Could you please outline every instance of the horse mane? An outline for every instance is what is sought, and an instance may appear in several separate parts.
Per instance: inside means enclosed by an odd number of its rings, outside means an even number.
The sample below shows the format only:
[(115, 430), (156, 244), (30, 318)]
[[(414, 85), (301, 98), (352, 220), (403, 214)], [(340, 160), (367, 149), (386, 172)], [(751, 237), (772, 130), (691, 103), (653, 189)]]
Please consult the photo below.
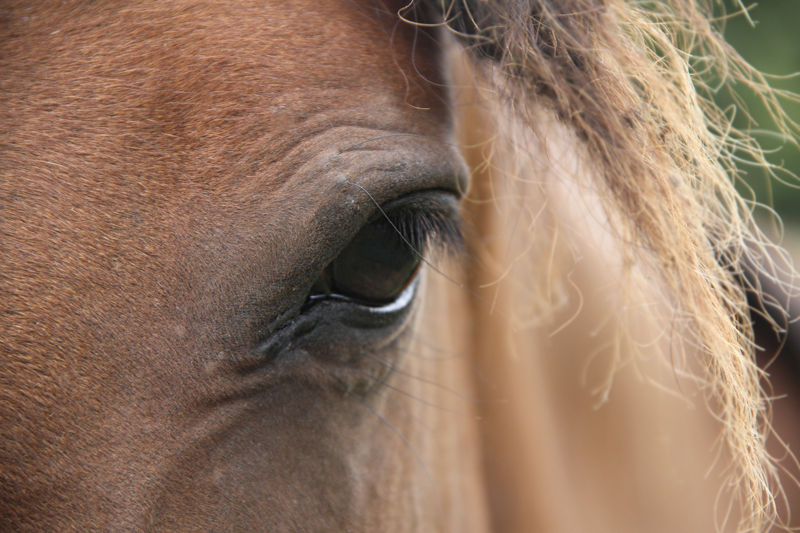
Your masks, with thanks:
[(670, 303), (672, 319), (689, 325), (685, 340), (702, 354), (702, 379), (711, 407), (723, 426), (722, 440), (731, 459), (730, 485), (740, 491), (733, 497), (741, 511), (739, 531), (764, 531), (775, 519), (774, 491), (780, 490), (773, 461), (764, 448), (770, 429), (769, 405), (761, 385), (766, 376), (756, 365), (752, 327), (743, 284), (743, 264), (771, 273), (770, 244), (753, 222), (754, 203), (743, 199), (733, 187), (739, 173), (736, 163), (747, 155), (770, 173), (775, 173), (754, 138), (732, 126), (732, 114), (715, 106), (711, 95), (724, 84), (741, 83), (756, 92), (769, 110), (779, 133), (795, 142), (798, 126), (782, 111), (776, 90), (724, 40), (715, 23), (711, 3), (700, 0), (668, 0), (644, 3), (621, 0), (505, 0), (483, 1), (458, 0), (433, 3), (471, 58), (476, 78), (505, 113), (507, 142), (523, 153), (531, 146), (519, 140), (519, 127), (530, 132), (542, 131), (542, 108), (575, 135), (592, 171), (580, 186), (596, 194), (620, 246), (627, 276), (640, 269), (656, 276)]

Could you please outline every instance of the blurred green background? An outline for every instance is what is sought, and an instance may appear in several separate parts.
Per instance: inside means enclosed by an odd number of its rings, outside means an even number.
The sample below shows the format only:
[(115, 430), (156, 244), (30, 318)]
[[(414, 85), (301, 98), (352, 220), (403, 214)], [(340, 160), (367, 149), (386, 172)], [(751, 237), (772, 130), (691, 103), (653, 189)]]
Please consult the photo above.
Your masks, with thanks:
[[(800, 71), (800, 0), (764, 0), (757, 4), (744, 0), (755, 26), (742, 14), (734, 15), (742, 9), (736, 0), (724, 0), (724, 6), (729, 18), (719, 22), (726, 38), (747, 61), (764, 73), (782, 77), (770, 79), (770, 86), (800, 94), (800, 76), (789, 77)], [(774, 207), (788, 225), (800, 226), (800, 180), (779, 171), (779, 176), (794, 186), (785, 185), (773, 179), (768, 181), (765, 171), (741, 166), (748, 173), (743, 177), (755, 193), (757, 201)], [(796, 176), (800, 176), (800, 148), (772, 136), (761, 134), (754, 134), (763, 148), (776, 151), (766, 158), (772, 163), (783, 167)], [(756, 124), (750, 122), (742, 112), (737, 112), (734, 125), (742, 130), (775, 129), (765, 107), (741, 83), (732, 87), (742, 98)], [(800, 102), (782, 101), (783, 107), (792, 120), (800, 123)], [(727, 90), (721, 90), (715, 97), (717, 104), (724, 109), (735, 102)], [(740, 185), (740, 191), (748, 197), (753, 195)], [(718, 6), (718, 13), (722, 14), (722, 8)]]

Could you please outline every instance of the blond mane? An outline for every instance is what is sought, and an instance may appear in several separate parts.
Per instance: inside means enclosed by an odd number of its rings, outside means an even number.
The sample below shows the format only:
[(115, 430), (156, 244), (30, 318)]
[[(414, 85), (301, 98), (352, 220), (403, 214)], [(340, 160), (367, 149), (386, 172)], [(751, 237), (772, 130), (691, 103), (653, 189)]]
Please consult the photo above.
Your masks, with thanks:
[[(472, 56), (479, 85), (489, 87), (495, 102), (533, 135), (542, 131), (542, 108), (553, 115), (575, 135), (593, 172), (594, 181), (579, 184), (597, 195), (619, 244), (628, 275), (636, 269), (656, 275), (671, 304), (672, 320), (687, 325), (684, 342), (700, 352), (708, 401), (723, 427), (722, 441), (732, 461), (729, 484), (733, 488), (735, 505), (741, 509), (739, 531), (764, 531), (776, 520), (774, 495), (779, 488), (774, 464), (764, 448), (770, 428), (769, 406), (760, 384), (765, 374), (756, 366), (753, 336), (742, 278), (742, 265), (746, 263), (768, 271), (770, 245), (753, 221), (753, 205), (736, 193), (737, 161), (746, 156), (773, 172), (756, 140), (732, 126), (732, 113), (717, 108), (712, 99), (715, 89), (728, 83), (742, 83), (754, 90), (768, 108), (780, 135), (794, 140), (799, 128), (781, 109), (778, 92), (725, 41), (714, 22), (713, 5), (699, 0), (667, 0), (660, 2), (634, 2), (623, 0), (565, 0), (553, 2), (500, 0), (475, 2), (445, 1), (439, 5), (449, 26)], [(518, 128), (507, 126), (508, 143), (523, 152), (531, 144), (519, 141)]]

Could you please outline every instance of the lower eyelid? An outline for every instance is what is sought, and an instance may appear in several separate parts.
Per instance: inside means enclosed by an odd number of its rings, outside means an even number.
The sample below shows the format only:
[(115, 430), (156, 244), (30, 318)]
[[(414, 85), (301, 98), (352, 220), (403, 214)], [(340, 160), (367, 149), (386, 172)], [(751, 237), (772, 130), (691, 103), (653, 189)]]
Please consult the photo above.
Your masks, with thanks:
[(421, 272), (418, 270), (413, 279), (394, 301), (382, 306), (361, 306), (373, 313), (382, 314), (390, 313), (398, 311), (410, 305), (414, 298), (419, 282)]
[(385, 314), (398, 311), (406, 307), (412, 302), (418, 287), (421, 272), (423, 265), (421, 264), (412, 279), (399, 295), (392, 301), (383, 305), (375, 306), (365, 305), (350, 297), (335, 293), (328, 294), (312, 295), (307, 298), (311, 302), (329, 300), (337, 300), (350, 303), (368, 311), (380, 314)]

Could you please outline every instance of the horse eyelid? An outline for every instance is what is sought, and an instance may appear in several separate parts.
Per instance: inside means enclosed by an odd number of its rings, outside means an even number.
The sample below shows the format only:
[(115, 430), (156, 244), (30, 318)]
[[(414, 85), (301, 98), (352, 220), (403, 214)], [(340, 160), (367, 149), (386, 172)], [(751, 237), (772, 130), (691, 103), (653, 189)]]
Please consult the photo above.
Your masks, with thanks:
[(463, 231), (463, 220), (457, 211), (454, 205), (444, 205), (440, 203), (423, 201), (400, 209), (381, 209), (377, 223), (382, 219), (387, 226), (398, 233), (402, 240), (414, 250), (420, 257), (424, 256), (425, 248), (431, 247), (447, 256), (454, 258), (459, 258), (463, 256), (467, 247)]

